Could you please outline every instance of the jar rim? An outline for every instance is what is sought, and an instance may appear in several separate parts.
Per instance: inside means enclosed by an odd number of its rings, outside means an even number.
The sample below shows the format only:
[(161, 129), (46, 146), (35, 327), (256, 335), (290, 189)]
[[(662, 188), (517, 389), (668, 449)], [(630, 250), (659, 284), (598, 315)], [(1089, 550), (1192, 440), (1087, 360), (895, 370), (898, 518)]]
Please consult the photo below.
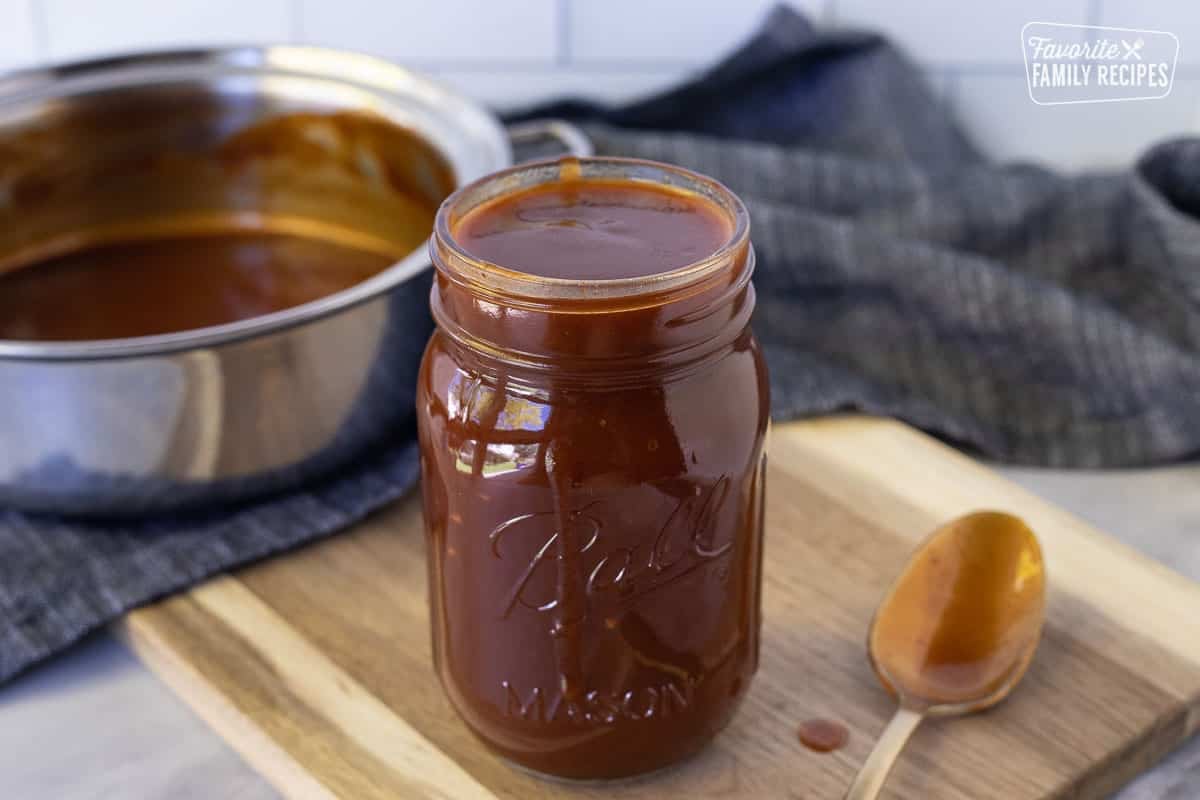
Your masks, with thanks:
[[(540, 300), (582, 301), (641, 297), (692, 286), (720, 272), (745, 254), (749, 237), (749, 213), (738, 196), (718, 180), (680, 166), (644, 159), (608, 156), (566, 157), (524, 163), (494, 172), (456, 190), (443, 201), (436, 214), (431, 249), (436, 268), (448, 270), (480, 288), (513, 297)], [(589, 279), (544, 277), (492, 262), (469, 253), (453, 236), (453, 225), (464, 215), (481, 204), (501, 196), (562, 180), (564, 168), (578, 169), (576, 180), (625, 181), (663, 186), (705, 197), (727, 215), (732, 230), (726, 241), (711, 254), (680, 267), (647, 276)]]

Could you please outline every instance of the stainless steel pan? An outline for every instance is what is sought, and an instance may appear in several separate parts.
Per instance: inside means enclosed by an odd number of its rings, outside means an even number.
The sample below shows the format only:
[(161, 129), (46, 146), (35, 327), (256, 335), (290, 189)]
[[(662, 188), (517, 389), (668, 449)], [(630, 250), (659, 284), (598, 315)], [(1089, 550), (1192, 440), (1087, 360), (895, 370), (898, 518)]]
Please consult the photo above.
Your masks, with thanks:
[[(0, 340), (0, 504), (30, 510), (78, 514), (132, 514), (234, 502), (313, 478), (404, 432), (411, 419), (416, 368), (427, 336), (427, 254), (423, 246), (369, 280), (342, 292), (287, 310), (226, 325), (135, 339), (50, 343)], [(137, 166), (176, 149), (199, 154), (256, 121), (294, 112), (366, 111), (386, 118), (410, 134), (399, 146), (399, 168), (418, 190), (439, 198), (466, 181), (511, 164), (510, 137), (556, 136), (572, 151), (586, 154), (587, 140), (563, 122), (527, 125), (507, 133), (494, 116), (471, 101), (407, 69), (366, 56), (308, 47), (271, 47), (159, 53), (77, 63), (0, 78), (0, 257), (81, 225), (119, 224), (197, 204), (231, 202), (242, 212), (282, 210), (362, 229), (365, 234), (387, 237), (388, 219), (338, 202), (337, 190), (324, 191), (318, 169), (284, 192), (242, 183), (235, 198), (193, 173), (148, 178)]]

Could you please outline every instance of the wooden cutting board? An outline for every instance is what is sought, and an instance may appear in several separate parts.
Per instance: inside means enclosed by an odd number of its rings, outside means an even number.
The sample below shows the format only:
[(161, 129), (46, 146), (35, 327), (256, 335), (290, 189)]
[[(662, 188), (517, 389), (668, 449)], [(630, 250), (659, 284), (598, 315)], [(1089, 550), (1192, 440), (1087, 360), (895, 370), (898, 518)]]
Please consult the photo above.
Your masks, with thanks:
[[(414, 496), (341, 536), (218, 580), (129, 615), (123, 631), (146, 662), (285, 794), (291, 797), (384, 798), (840, 798), (894, 708), (868, 669), (863, 643), (872, 609), (916, 542), (939, 522), (980, 506), (1009, 510), (1025, 517), (1043, 541), (1051, 590), (1048, 625), (1030, 673), (1014, 696), (992, 712), (967, 719), (931, 722), (918, 731), (889, 782), (885, 797), (909, 799), (1103, 798), (1200, 728), (1200, 588), (939, 443), (899, 423), (854, 416), (776, 426), (770, 444), (762, 659), (759, 673), (734, 723), (700, 756), (683, 766), (645, 779), (601, 787), (539, 781), (496, 760), (476, 742), (451, 710), (431, 670), (420, 505)], [(812, 753), (797, 743), (796, 725), (810, 716), (842, 720), (852, 732), (847, 746), (830, 755)]]

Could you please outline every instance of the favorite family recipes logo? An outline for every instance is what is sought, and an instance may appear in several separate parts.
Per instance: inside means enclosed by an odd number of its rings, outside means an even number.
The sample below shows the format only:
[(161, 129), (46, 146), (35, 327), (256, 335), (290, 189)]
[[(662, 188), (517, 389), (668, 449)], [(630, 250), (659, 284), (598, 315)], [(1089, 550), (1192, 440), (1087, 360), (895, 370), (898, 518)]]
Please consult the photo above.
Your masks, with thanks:
[(1179, 48), (1178, 38), (1173, 33), (1162, 31), (1040, 22), (1029, 22), (1022, 28), (1021, 37), (1030, 96), (1033, 102), (1042, 105), (1148, 100), (1166, 97), (1171, 91)]

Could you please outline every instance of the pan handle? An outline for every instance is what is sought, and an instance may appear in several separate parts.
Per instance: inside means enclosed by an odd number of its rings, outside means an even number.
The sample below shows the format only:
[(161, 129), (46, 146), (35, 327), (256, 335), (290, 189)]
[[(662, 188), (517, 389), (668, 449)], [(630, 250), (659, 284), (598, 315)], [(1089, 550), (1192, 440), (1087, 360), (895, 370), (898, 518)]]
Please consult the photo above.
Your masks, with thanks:
[(595, 151), (592, 143), (585, 133), (575, 125), (564, 120), (556, 119), (540, 119), (508, 125), (506, 131), (514, 147), (531, 146), (546, 140), (557, 142), (566, 153), (579, 157), (591, 156)]

